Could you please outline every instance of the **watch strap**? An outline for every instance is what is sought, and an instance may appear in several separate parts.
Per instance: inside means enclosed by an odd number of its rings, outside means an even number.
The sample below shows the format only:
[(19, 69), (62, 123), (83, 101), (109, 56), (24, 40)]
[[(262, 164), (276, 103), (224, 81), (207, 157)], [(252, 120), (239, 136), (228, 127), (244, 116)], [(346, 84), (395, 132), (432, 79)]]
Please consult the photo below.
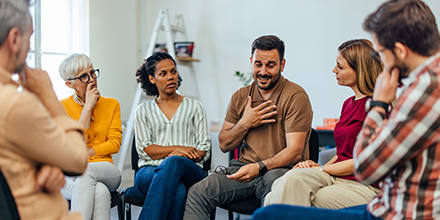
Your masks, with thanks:
[(390, 105), (389, 104), (381, 101), (371, 101), (370, 104), (370, 110), (374, 107), (381, 107), (386, 111), (387, 115), (389, 111), (389, 107)]
[(268, 170), (266, 166), (262, 161), (261, 161), (256, 162), (258, 163), (260, 167), (259, 170), (259, 174), (264, 175)]

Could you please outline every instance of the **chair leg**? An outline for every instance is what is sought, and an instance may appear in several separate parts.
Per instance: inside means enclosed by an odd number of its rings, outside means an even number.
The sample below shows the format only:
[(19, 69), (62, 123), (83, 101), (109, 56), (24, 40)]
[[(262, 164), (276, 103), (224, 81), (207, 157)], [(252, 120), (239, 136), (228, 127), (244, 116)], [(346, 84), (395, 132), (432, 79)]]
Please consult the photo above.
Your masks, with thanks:
[(216, 214), (216, 208), (214, 208), (211, 212), (210, 216), (210, 220), (215, 220)]
[(131, 220), (131, 204), (127, 203), (125, 204), (126, 216), (126, 220)]
[(124, 205), (120, 200), (120, 202), (117, 206), (118, 216), (118, 220), (124, 220)]
[(125, 201), (125, 193), (126, 195), (125, 191), (123, 192), (121, 192), (120, 195), (119, 200), (119, 204), (117, 205), (118, 215), (119, 220), (124, 220)]
[(233, 212), (234, 211), (228, 210), (228, 219), (230, 220), (234, 220), (233, 216)]

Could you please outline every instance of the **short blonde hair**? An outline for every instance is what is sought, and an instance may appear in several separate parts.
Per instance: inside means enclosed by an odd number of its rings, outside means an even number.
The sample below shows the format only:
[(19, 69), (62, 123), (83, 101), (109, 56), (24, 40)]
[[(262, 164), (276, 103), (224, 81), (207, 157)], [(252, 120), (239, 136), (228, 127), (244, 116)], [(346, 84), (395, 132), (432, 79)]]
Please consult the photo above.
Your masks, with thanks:
[(60, 75), (61, 77), (64, 81), (68, 81), (70, 78), (74, 78), (79, 72), (85, 69), (93, 66), (91, 59), (86, 55), (84, 54), (72, 54), (67, 58), (62, 61), (59, 68)]
[(361, 93), (372, 98), (376, 79), (383, 69), (383, 64), (372, 58), (371, 54), (374, 50), (372, 42), (368, 40), (364, 39), (358, 39), (354, 40), (350, 40), (342, 44), (338, 49), (341, 54), (347, 61), (350, 67), (356, 72), (357, 86)]

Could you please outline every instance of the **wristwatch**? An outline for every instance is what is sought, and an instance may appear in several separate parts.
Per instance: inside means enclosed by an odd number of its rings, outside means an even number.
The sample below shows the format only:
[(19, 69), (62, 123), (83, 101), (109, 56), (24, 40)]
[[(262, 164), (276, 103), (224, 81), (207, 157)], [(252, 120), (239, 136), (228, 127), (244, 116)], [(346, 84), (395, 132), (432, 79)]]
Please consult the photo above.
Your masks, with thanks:
[(262, 161), (258, 161), (257, 163), (258, 163), (260, 167), (259, 169), (259, 173), (260, 175), (264, 175), (268, 170), (266, 166)]
[(379, 106), (377, 107), (382, 107), (386, 112), (386, 114), (388, 114), (391, 106), (387, 103), (380, 101), (373, 101), (371, 98), (367, 100), (365, 104), (365, 111), (368, 112), (374, 107)]

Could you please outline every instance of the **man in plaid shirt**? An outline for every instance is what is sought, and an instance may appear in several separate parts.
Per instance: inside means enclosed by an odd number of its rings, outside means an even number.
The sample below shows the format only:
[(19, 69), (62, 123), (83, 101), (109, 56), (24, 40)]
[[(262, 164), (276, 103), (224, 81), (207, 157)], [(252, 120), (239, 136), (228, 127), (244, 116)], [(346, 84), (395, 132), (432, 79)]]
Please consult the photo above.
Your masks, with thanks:
[[(377, 51), (372, 56), (380, 58), (385, 65), (384, 72), (378, 77), (372, 101), (368, 103), (366, 107), (369, 112), (357, 140), (354, 151), (355, 177), (366, 184), (380, 183), (382, 193), (377, 196), (367, 205), (337, 210), (330, 210), (280, 205), (269, 206), (259, 210), (254, 214), (254, 219), (351, 219), (440, 219), (440, 81), (440, 37), (435, 18), (428, 6), (420, 0), (393, 0), (385, 3), (365, 20), (363, 28), (372, 35), (373, 42)], [(402, 92), (388, 119), (387, 114), (389, 105), (394, 99), (398, 85), (402, 85)]]

